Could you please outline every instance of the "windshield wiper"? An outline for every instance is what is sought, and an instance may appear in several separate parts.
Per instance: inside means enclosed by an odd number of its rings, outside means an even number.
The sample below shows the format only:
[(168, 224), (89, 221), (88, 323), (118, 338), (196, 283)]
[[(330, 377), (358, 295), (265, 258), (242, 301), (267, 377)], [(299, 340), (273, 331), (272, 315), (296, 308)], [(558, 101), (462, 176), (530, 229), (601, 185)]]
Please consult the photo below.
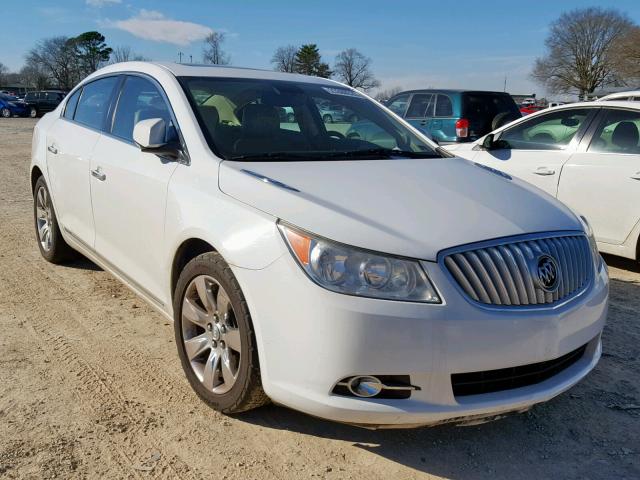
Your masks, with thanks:
[(438, 158), (441, 156), (435, 153), (423, 152), (418, 152), (395, 149), (381, 148), (374, 148), (369, 149), (339, 152), (332, 152), (326, 155), (330, 158), (382, 158), (386, 159), (395, 158), (410, 158), (415, 159), (434, 158)]
[(237, 161), (291, 161), (308, 160), (314, 156), (311, 154), (290, 153), (284, 152), (270, 152), (268, 153), (264, 153), (245, 155), (238, 155), (229, 157), (228, 160)]

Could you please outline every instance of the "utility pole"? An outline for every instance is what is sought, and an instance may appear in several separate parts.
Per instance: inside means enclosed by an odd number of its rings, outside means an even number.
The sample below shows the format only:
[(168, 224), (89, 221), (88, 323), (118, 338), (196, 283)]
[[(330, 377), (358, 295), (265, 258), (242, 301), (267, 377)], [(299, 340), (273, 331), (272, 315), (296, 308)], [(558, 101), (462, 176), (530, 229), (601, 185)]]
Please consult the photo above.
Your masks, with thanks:
[(506, 92), (507, 82), (507, 77), (505, 74), (504, 81), (504, 90), (502, 91)]
[(183, 52), (179, 51), (181, 52), (178, 52), (179, 58), (179, 63), (182, 63), (182, 60)]
[(190, 59), (190, 64), (193, 64), (193, 60), (192, 55), (189, 55)]

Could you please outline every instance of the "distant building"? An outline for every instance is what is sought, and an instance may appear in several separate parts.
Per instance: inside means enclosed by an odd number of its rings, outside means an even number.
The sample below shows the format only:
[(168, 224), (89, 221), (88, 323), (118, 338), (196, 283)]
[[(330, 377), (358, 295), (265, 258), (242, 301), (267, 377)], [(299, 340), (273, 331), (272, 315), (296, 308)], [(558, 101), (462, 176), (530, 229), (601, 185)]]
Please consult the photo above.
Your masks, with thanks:
[(4, 91), (11, 92), (16, 94), (20, 94), (25, 93), (29, 91), (36, 90), (32, 87), (27, 86), (19, 82), (12, 82), (5, 84), (0, 84), (0, 91)]

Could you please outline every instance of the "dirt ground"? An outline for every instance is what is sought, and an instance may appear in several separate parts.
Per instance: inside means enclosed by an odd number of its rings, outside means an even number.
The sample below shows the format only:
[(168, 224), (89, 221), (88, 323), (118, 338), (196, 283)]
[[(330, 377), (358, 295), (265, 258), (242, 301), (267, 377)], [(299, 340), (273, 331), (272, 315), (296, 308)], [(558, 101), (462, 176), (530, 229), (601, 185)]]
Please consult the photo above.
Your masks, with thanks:
[(145, 478), (296, 479), (300, 478), (367, 479), (444, 478), (460, 480), (477, 479), (640, 479), (640, 271), (634, 263), (608, 257), (612, 279), (610, 315), (604, 334), (604, 355), (596, 370), (574, 389), (527, 413), (475, 427), (444, 426), (411, 430), (371, 431), (320, 420), (273, 405), (233, 419), (219, 414), (199, 402), (182, 373), (175, 349), (172, 326), (108, 274), (86, 260), (65, 267), (49, 265), (40, 257), (34, 238), (28, 171), (33, 119), (0, 119), (0, 478)]

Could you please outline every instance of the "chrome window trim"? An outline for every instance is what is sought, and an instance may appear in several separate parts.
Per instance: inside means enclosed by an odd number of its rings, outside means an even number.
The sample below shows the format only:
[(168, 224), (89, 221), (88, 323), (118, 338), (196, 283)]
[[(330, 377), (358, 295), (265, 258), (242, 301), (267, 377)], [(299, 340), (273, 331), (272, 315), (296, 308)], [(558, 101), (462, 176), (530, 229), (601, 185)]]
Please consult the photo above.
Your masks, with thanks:
[(525, 241), (574, 236), (583, 236), (588, 241), (586, 234), (581, 230), (563, 230), (561, 231), (551, 231), (503, 237), (451, 247), (438, 252), (436, 261), (446, 277), (462, 297), (473, 306), (487, 310), (503, 312), (515, 312), (550, 311), (559, 309), (575, 301), (589, 291), (594, 283), (597, 272), (593, 272), (588, 281), (581, 289), (577, 290), (563, 299), (554, 303), (546, 304), (522, 305), (502, 305), (488, 304), (477, 301), (470, 297), (451, 273), (445, 262), (446, 257), (456, 253), (466, 252), (494, 246), (506, 245)]
[[(60, 111), (59, 119), (64, 120), (69, 122), (99, 133), (129, 145), (137, 146), (135, 143), (114, 135), (110, 132), (117, 106), (117, 102), (120, 97), (126, 76), (138, 76), (151, 81), (158, 89), (168, 107), (173, 122), (174, 122), (180, 143), (184, 153), (184, 159), (180, 159), (178, 163), (189, 166), (191, 163), (189, 152), (180, 127), (166, 92), (160, 83), (154, 77), (142, 72), (126, 71), (120, 72), (111, 72), (95, 77), (88, 81), (79, 84), (65, 97), (63, 107)], [(64, 113), (69, 99), (76, 91), (95, 81), (105, 78), (114, 77), (121, 77), (117, 86), (117, 90), (111, 100), (106, 119), (105, 120), (109, 125), (109, 131), (103, 128), (97, 129), (75, 120), (64, 117)], [(83, 99), (81, 93), (78, 103)]]

